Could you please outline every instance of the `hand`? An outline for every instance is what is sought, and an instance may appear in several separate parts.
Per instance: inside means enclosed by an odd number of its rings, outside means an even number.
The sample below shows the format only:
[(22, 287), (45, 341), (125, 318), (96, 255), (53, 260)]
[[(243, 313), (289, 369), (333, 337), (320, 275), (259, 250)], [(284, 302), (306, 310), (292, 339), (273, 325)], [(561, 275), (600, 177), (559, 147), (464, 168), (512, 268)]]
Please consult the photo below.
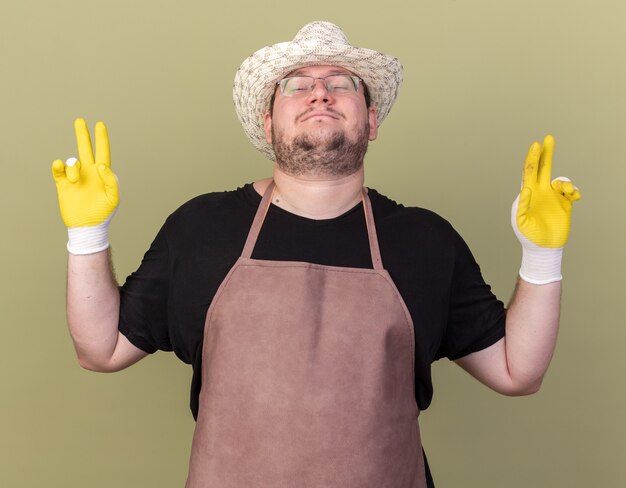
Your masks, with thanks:
[(113, 214), (119, 202), (119, 192), (117, 179), (111, 169), (109, 144), (106, 126), (102, 122), (98, 122), (95, 129), (96, 145), (95, 160), (88, 129), (84, 119), (80, 118), (75, 121), (75, 128), (79, 160), (68, 159), (68, 164), (64, 164), (61, 160), (54, 160), (52, 167), (52, 172), (57, 188), (60, 208), (62, 217), (67, 227), (77, 227), (94, 226), (102, 223)]
[(70, 158), (65, 164), (60, 160), (55, 160), (52, 165), (52, 172), (57, 188), (60, 209), (63, 220), (70, 233), (68, 248), (73, 254), (87, 254), (108, 248), (108, 225), (119, 203), (119, 191), (117, 178), (110, 168), (110, 150), (106, 126), (102, 122), (98, 122), (95, 129), (96, 145), (95, 158), (93, 152), (89, 133), (85, 120), (80, 118), (75, 121), (75, 128), (79, 159)]
[(554, 138), (549, 135), (544, 138), (543, 147), (536, 142), (531, 145), (524, 164), (522, 189), (518, 199), (518, 204), (515, 219), (515, 224), (520, 233), (530, 241), (539, 247), (552, 248), (562, 248), (567, 241), (569, 232), (572, 203), (582, 197), (579, 191), (567, 178), (560, 177), (551, 182), (552, 155), (554, 148)]
[(522, 190), (512, 205), (511, 218), (513, 228), (522, 246), (522, 263), (519, 274), (522, 279), (533, 284), (545, 284), (562, 280), (561, 271), (562, 249), (567, 241), (569, 233), (572, 203), (581, 197), (579, 190), (567, 178), (559, 177), (551, 182), (552, 157), (554, 146), (554, 137), (547, 135), (542, 146), (536, 142), (531, 145), (524, 164)]

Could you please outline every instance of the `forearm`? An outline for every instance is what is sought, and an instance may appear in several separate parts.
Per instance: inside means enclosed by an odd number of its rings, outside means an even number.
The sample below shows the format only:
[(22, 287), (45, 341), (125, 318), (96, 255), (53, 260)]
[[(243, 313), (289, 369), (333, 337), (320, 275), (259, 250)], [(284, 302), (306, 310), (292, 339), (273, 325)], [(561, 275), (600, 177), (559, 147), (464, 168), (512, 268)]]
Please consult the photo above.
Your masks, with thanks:
[(517, 286), (507, 311), (505, 344), (507, 369), (512, 383), (534, 391), (538, 390), (549, 365), (554, 352), (558, 331), (560, 311), (561, 281), (555, 282), (543, 285), (535, 285), (518, 278)]
[(109, 363), (115, 351), (118, 340), (118, 326), (120, 297), (118, 287), (113, 274), (109, 249), (97, 253), (85, 255), (77, 255), (69, 254), (68, 261), (67, 306), (67, 315), (69, 328), (80, 364), (85, 368), (100, 370)]
[(560, 281), (544, 285), (534, 285), (519, 279), (507, 312), (505, 337), (490, 347), (456, 360), (457, 364), (477, 379), (495, 391), (510, 396), (528, 395), (538, 391), (555, 349), (559, 320), (560, 296)]

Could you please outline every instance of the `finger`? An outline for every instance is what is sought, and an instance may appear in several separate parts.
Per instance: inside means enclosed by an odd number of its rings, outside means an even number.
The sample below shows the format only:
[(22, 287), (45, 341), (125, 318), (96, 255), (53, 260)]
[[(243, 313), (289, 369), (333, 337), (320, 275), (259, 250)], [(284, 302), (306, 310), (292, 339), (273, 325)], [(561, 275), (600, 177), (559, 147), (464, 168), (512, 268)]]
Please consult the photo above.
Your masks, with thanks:
[(70, 183), (76, 183), (80, 178), (80, 171), (81, 165), (80, 161), (75, 158), (69, 158), (65, 163), (65, 170), (67, 178)]
[(95, 129), (95, 142), (96, 146), (95, 157), (95, 161), (96, 165), (103, 164), (110, 168), (110, 149), (107, 129), (105, 124), (101, 121), (97, 123)]
[(530, 147), (525, 160), (523, 174), (523, 178), (522, 187), (534, 188), (536, 184), (537, 179), (538, 165), (540, 153), (541, 148), (538, 142), (534, 142)]
[(116, 176), (110, 168), (110, 167), (104, 164), (101, 164), (97, 166), (99, 176), (104, 185), (107, 196), (112, 205), (117, 206), (119, 202), (119, 188), (118, 181)]
[(556, 179), (551, 184), (553, 189), (559, 193), (564, 194), (562, 195), (568, 194), (573, 192), (575, 188), (572, 182), (568, 180)]
[(575, 186), (570, 182), (562, 182), (560, 186), (563, 193), (564, 194), (571, 194), (575, 191)]
[(58, 182), (62, 180), (66, 177), (65, 172), (65, 165), (62, 160), (54, 160), (52, 164), (52, 174), (55, 181)]
[(559, 176), (552, 181), (552, 188), (556, 191), (560, 193), (571, 201), (578, 201), (581, 197), (581, 193), (578, 187), (573, 184), (569, 178), (561, 176)]
[(574, 187), (574, 191), (571, 194), (565, 195), (571, 202), (573, 202), (581, 199), (582, 196), (580, 191), (578, 188)]
[(538, 172), (538, 180), (540, 185), (546, 188), (550, 186), (552, 167), (552, 160), (555, 142), (553, 136), (547, 135), (544, 139), (541, 151)]
[(92, 146), (89, 131), (85, 120), (81, 118), (77, 118), (74, 123), (77, 144), (79, 159), (83, 164), (94, 164), (94, 160)]

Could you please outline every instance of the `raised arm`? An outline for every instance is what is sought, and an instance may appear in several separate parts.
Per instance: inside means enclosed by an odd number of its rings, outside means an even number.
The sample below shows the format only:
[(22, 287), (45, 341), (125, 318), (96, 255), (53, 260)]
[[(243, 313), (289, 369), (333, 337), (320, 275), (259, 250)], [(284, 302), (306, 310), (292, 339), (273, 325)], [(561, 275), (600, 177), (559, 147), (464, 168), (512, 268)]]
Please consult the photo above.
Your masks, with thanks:
[(76, 119), (75, 127), (79, 159), (71, 158), (66, 162), (55, 160), (52, 165), (52, 172), (57, 188), (60, 209), (63, 220), (68, 229), (68, 250), (67, 315), (69, 327), (80, 365), (87, 369), (106, 372), (118, 371), (145, 357), (146, 353), (135, 347), (118, 331), (119, 305), (120, 296), (114, 275), (109, 251), (108, 226), (119, 204), (119, 194), (117, 178), (111, 170), (109, 142), (105, 125), (100, 121), (96, 126), (96, 151), (94, 155), (86, 122), (82, 119)]
[(507, 395), (523, 395), (533, 393), (539, 389), (554, 352), (559, 324), (561, 283), (561, 262), (563, 248), (568, 238), (572, 205), (573, 201), (580, 199), (580, 191), (566, 178), (558, 178), (551, 182), (552, 157), (554, 145), (553, 136), (547, 136), (542, 146), (535, 142), (530, 148), (524, 166), (522, 189), (512, 208), (512, 226), (522, 246), (522, 263), (515, 292), (507, 310), (505, 337), (487, 349), (471, 354), (455, 362), (490, 388)]

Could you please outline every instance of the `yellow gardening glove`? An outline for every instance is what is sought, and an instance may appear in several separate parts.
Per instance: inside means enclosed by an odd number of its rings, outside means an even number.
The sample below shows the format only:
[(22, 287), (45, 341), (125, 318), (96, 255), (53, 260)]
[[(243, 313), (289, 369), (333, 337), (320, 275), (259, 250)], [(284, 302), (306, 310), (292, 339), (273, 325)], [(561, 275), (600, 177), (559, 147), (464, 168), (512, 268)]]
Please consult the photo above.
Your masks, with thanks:
[(545, 137), (542, 147), (537, 141), (531, 145), (524, 164), (522, 190), (513, 204), (511, 219), (514, 230), (522, 245), (523, 252), (520, 276), (526, 281), (536, 284), (544, 284), (561, 280), (561, 271), (562, 249), (567, 241), (569, 232), (572, 203), (581, 198), (580, 191), (566, 178), (560, 177), (551, 181), (552, 158), (554, 147), (554, 138), (549, 135)]
[(95, 158), (88, 129), (84, 119), (80, 118), (75, 121), (75, 128), (79, 159), (71, 158), (65, 163), (60, 160), (55, 160), (52, 165), (52, 172), (57, 188), (60, 211), (69, 234), (68, 249), (71, 254), (90, 254), (109, 248), (108, 226), (119, 202), (119, 191), (117, 178), (110, 168), (110, 150), (106, 126), (102, 122), (98, 122), (95, 129), (96, 147)]

